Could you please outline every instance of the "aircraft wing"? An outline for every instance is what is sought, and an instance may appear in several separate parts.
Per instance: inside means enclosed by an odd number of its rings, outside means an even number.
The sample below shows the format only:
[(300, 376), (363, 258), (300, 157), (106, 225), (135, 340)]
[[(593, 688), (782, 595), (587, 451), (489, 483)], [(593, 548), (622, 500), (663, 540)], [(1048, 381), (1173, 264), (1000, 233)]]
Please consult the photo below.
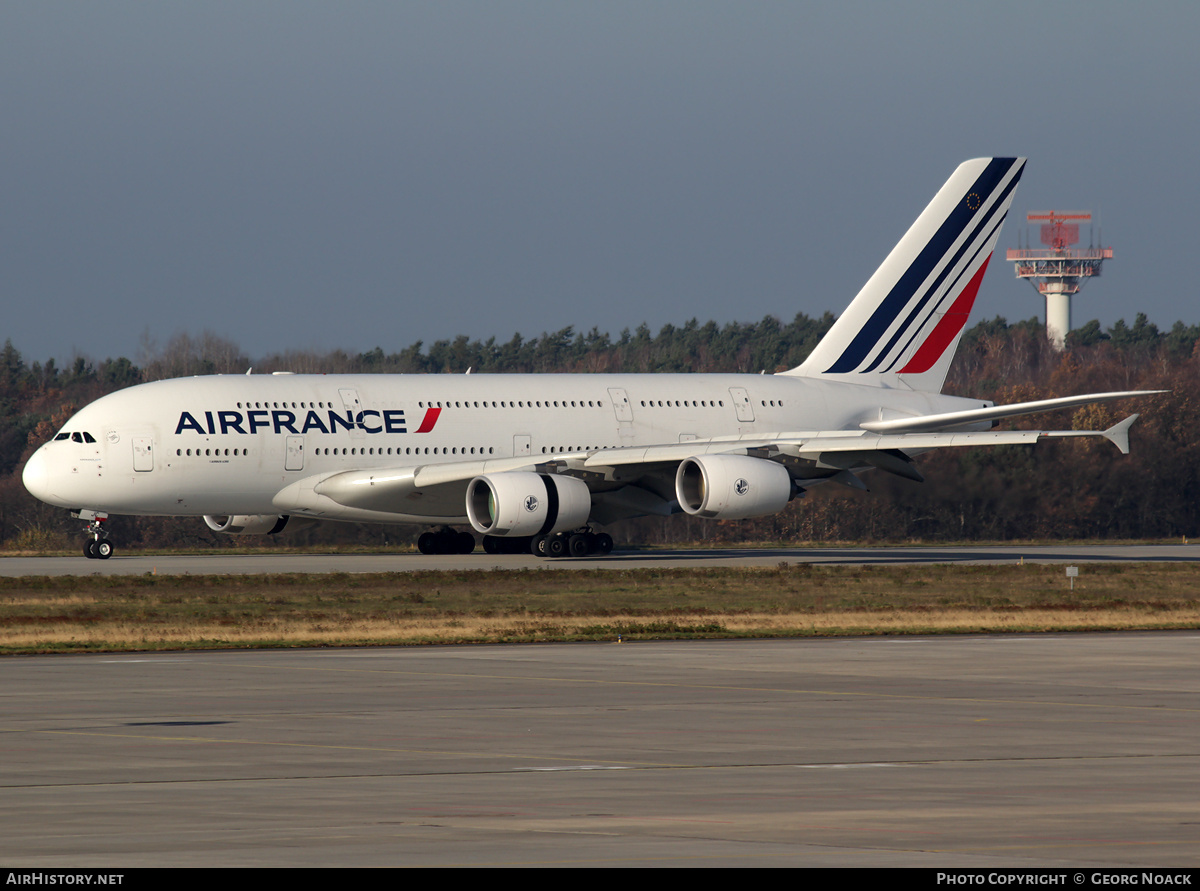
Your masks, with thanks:
[(947, 447), (971, 447), (1034, 443), (1042, 439), (1072, 437), (1101, 437), (1112, 441), (1124, 455), (1128, 453), (1128, 429), (1139, 416), (1135, 414), (1106, 430), (1035, 430), (908, 433), (876, 433), (866, 430), (803, 432), (789, 432), (774, 434), (746, 434), (739, 436), (648, 447), (598, 451), (591, 454), (581, 463), (585, 467), (622, 466), (632, 464), (672, 462), (703, 454), (750, 454), (756, 457), (772, 457), (759, 452), (774, 450), (779, 455), (809, 456), (825, 452), (888, 450), (922, 451)]
[(596, 470), (676, 462), (703, 455), (742, 455), (778, 461), (788, 467), (792, 476), (800, 482), (828, 479), (861, 488), (857, 478), (846, 472), (854, 468), (872, 467), (917, 481), (924, 479), (912, 464), (910, 454), (940, 448), (964, 448), (1033, 443), (1052, 438), (1098, 437), (1110, 440), (1124, 455), (1129, 453), (1129, 429), (1139, 416), (1135, 414), (1106, 430), (1039, 430), (902, 433), (874, 433), (866, 430), (781, 433), (773, 436), (748, 435), (732, 438), (594, 453), (581, 462), (583, 468)]
[(537, 463), (532, 456), (338, 472), (303, 480), (284, 489), (274, 500), (282, 508), (299, 505), (318, 511), (324, 498), (341, 506), (364, 510), (441, 517), (461, 517), (464, 513), (464, 500), (467, 484), (477, 476), (488, 473), (499, 473), (534, 469)]
[(1160, 390), (1144, 391), (1126, 391), (1089, 394), (997, 406), (954, 412), (866, 422), (860, 425), (862, 429), (876, 433), (908, 433), (946, 429), (1030, 414), (1074, 407), (1087, 404), (1104, 403), (1131, 397), (1159, 394), (1168, 391)]
[(872, 467), (919, 482), (923, 478), (912, 464), (909, 453), (949, 447), (963, 448), (1032, 443), (1051, 438), (1097, 437), (1109, 440), (1123, 453), (1129, 453), (1129, 429), (1137, 418), (1136, 414), (1104, 431), (1044, 430), (890, 433), (861, 430), (780, 432), (776, 434), (752, 434), (643, 447), (609, 449), (556, 455), (548, 459), (533, 456), (342, 472), (302, 481), (282, 491), (276, 501), (281, 507), (304, 502), (313, 507), (324, 498), (344, 507), (373, 511), (443, 517), (460, 516), (467, 486), (476, 476), (517, 471), (536, 471), (577, 476), (601, 494), (599, 508), (607, 502), (609, 514), (672, 513), (668, 486), (652, 484), (655, 477), (673, 482), (675, 466), (688, 459), (709, 455), (739, 455), (781, 462), (800, 485), (828, 481), (864, 488), (851, 470)]

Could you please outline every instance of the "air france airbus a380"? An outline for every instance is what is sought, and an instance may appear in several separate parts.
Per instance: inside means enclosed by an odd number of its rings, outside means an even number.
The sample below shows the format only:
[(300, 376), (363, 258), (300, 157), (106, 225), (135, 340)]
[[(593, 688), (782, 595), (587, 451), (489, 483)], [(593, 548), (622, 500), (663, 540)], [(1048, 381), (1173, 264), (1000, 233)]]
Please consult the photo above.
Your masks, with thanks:
[(233, 534), (270, 533), (320, 520), (426, 525), (418, 547), (425, 553), (468, 553), (474, 548), (474, 536), (450, 527), (469, 524), (483, 538), (485, 550), (580, 556), (612, 550), (612, 538), (590, 527), (627, 518), (680, 512), (720, 520), (771, 515), (814, 484), (833, 482), (862, 488), (857, 473), (870, 468), (920, 481), (911, 456), (932, 448), (1028, 443), (1050, 437), (1103, 436), (1127, 453), (1130, 417), (1107, 431), (988, 431), (997, 419), (1138, 395), (1134, 392), (1103, 393), (1003, 406), (940, 394), (941, 389), (1024, 166), (1024, 158), (973, 159), (959, 166), (804, 363), (780, 374), (492, 375), (250, 375), (194, 377), (143, 384), (103, 397), (77, 413), (27, 464), (22, 479), (31, 493), (88, 521), (86, 556), (108, 558), (114, 549), (103, 524), (109, 514), (201, 516), (212, 530)]

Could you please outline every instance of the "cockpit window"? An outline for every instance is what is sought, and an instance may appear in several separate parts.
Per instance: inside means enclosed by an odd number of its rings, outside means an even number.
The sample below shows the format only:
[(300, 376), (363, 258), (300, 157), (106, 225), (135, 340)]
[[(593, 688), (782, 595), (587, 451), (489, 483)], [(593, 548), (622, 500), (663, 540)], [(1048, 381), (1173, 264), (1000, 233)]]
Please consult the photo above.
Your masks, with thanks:
[(67, 440), (70, 436), (70, 434), (66, 432), (61, 432), (54, 437), (54, 441), (58, 441)]
[(96, 441), (94, 437), (90, 433), (85, 431), (83, 434), (84, 442), (87, 443), (95, 443)]
[(71, 441), (78, 443), (82, 443), (83, 439), (81, 433), (77, 432), (71, 434)]

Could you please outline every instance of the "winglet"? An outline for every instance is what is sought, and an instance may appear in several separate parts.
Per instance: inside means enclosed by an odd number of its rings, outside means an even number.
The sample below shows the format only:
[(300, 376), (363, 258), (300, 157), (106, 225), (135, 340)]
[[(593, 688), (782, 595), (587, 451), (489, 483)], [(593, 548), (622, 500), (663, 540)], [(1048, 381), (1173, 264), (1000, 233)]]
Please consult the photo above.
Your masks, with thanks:
[(1130, 428), (1140, 415), (1134, 414), (1124, 420), (1105, 430), (1103, 435), (1115, 445), (1122, 454), (1129, 454), (1130, 449), (1129, 440), (1129, 432)]

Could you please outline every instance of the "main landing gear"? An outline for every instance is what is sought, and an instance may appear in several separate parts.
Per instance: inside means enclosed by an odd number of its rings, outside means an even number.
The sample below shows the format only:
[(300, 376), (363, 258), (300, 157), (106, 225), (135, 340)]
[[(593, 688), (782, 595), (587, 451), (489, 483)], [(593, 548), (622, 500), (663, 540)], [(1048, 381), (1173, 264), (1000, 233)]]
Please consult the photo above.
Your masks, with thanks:
[(107, 559), (113, 555), (114, 548), (103, 525), (108, 517), (107, 513), (82, 510), (71, 515), (76, 518), (87, 520), (84, 532), (86, 539), (83, 549), (84, 556), (90, 559)]
[(558, 533), (546, 536), (537, 536), (532, 539), (530, 550), (536, 556), (556, 558), (569, 556), (578, 558), (594, 555), (606, 556), (612, 551), (614, 544), (612, 537), (605, 533), (594, 533), (588, 530)]
[(565, 532), (542, 536), (507, 538), (491, 536), (485, 536), (483, 544), (486, 553), (493, 554), (531, 553), (540, 557), (585, 557), (593, 555), (608, 555), (614, 548), (613, 538), (606, 533), (595, 533), (585, 529), (572, 532)]
[[(569, 532), (563, 532), (549, 535), (508, 537), (485, 535), (483, 539), (483, 550), (488, 554), (531, 554), (541, 557), (585, 557), (595, 555), (608, 555), (613, 550), (614, 544), (612, 537), (606, 533), (594, 533), (589, 529), (585, 528)], [(417, 546), (420, 553), (427, 555), (471, 554), (475, 547), (475, 539), (470, 533), (457, 531), (449, 527), (440, 527), (419, 535)]]
[(419, 536), (417, 543), (418, 550), (423, 554), (431, 555), (471, 554), (475, 547), (475, 538), (469, 533), (456, 531), (448, 527), (442, 527), (435, 530), (426, 532)]

